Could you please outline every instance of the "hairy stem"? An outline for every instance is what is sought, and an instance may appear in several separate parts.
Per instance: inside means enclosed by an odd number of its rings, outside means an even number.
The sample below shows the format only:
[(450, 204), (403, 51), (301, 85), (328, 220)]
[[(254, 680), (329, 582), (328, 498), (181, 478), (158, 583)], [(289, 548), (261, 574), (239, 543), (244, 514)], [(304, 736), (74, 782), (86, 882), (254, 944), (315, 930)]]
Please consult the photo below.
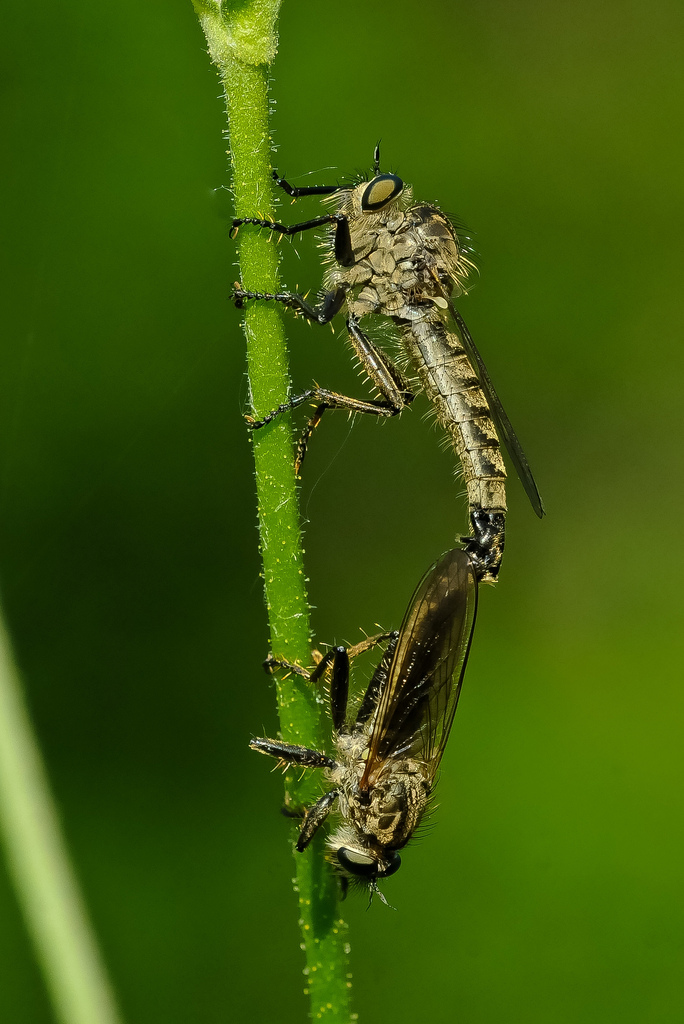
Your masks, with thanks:
[[(255, 0), (227, 12), (227, 4), (193, 0), (223, 83), (230, 129), (230, 149), (237, 216), (275, 217), (271, 171), (267, 84), (269, 64), (275, 56), (277, 40), (275, 28), (280, 0)], [(265, 593), (271, 636), (271, 649), (276, 658), (305, 665), (311, 664), (310, 632), (290, 422), (286, 415), (253, 434), (258, 510)], [(346, 949), (346, 926), (337, 913), (337, 884), (325, 859), (322, 837), (318, 837), (304, 854), (296, 854), (297, 887), (307, 976), (306, 992), (310, 995), (312, 1019), (349, 1022), (349, 978)], [(255, 417), (261, 417), (286, 399), (289, 389), (287, 352), (281, 316), (276, 304), (254, 303), (247, 310), (245, 321), (251, 400)], [(325, 745), (326, 721), (314, 687), (293, 674), (276, 682), (281, 730), (284, 740), (320, 749)], [(268, 235), (245, 228), (241, 231), (239, 249), (242, 284), (248, 290), (275, 292), (279, 290), (277, 250)], [(301, 779), (290, 773), (286, 776), (287, 800), (295, 806), (308, 805), (318, 796), (318, 781), (310, 775)]]

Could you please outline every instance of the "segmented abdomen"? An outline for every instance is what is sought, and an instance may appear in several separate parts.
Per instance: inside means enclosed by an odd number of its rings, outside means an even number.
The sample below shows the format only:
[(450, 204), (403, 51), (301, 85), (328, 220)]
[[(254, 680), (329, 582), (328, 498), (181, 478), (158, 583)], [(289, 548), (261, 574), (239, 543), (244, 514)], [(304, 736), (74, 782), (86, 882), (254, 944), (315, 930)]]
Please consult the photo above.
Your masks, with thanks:
[(401, 324), (404, 340), (409, 357), (427, 395), (435, 406), (439, 422), (448, 431), (462, 465), (471, 513), (475, 509), (506, 512), (505, 482), (506, 474), (498, 437), (490, 415), (488, 405), (473, 369), (457, 335), (448, 331), (440, 318), (435, 316)]

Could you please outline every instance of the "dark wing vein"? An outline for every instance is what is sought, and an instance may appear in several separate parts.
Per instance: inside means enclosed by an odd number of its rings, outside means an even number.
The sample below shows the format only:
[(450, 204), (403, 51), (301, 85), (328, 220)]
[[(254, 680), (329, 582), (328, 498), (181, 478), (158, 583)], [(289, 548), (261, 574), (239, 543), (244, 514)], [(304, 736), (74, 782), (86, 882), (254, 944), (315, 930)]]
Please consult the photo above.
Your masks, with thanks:
[(464, 347), (470, 359), (474, 363), (481, 387), (487, 399), (492, 417), (501, 436), (518, 475), (536, 514), (541, 518), (545, 513), (544, 506), (525, 454), (495, 389), (483, 360), (475, 344), (463, 319), (451, 302), (449, 302), (450, 311), (458, 327)]
[(372, 727), (364, 779), (367, 783), (374, 775), (378, 764), (392, 758), (409, 756), (426, 762), (434, 776), (446, 743), (458, 700), (474, 626), (477, 601), (477, 583), (468, 555), (462, 549), (454, 549), (445, 554), (426, 574), (415, 591), (403, 621), (397, 645)]

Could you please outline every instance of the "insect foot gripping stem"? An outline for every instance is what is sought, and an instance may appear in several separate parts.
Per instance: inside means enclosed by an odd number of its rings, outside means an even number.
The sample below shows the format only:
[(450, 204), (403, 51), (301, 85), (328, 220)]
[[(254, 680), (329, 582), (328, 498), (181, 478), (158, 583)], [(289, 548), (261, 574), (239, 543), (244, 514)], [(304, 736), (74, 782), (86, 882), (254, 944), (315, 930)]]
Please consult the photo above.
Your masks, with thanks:
[(502, 559), (505, 541), (505, 514), (501, 512), (491, 512), (479, 509), (471, 512), (470, 519), (474, 536), (463, 537), (462, 541), (472, 563), (479, 582), (496, 583)]

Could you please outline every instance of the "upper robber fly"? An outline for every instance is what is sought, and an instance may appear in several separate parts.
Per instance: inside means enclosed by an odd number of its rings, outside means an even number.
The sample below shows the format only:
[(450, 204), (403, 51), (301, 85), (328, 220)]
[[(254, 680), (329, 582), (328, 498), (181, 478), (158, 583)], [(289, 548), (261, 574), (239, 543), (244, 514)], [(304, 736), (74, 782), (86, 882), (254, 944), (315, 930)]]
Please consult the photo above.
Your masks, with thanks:
[[(291, 765), (324, 768), (332, 788), (305, 811), (296, 849), (303, 852), (335, 804), (343, 821), (328, 839), (329, 857), (346, 890), (349, 879), (362, 879), (377, 893), (377, 879), (392, 875), (401, 865), (400, 851), (410, 840), (428, 805), (457, 706), (473, 634), (477, 605), (477, 581), (469, 555), (461, 549), (452, 549), (433, 565), (416, 588), (399, 632), (365, 641), (356, 648), (333, 647), (312, 672), (269, 658), (268, 667), (286, 667), (315, 682), (331, 667), (330, 703), (334, 733), (334, 756), (278, 740), (255, 738), (249, 746)], [(384, 639), (390, 640), (353, 721), (347, 720), (349, 657)]]
[(450, 296), (463, 294), (472, 265), (467, 245), (444, 214), (434, 205), (413, 202), (411, 189), (397, 175), (379, 172), (379, 150), (376, 146), (373, 176), (352, 186), (331, 185), (295, 187), (273, 172), (276, 183), (294, 198), (314, 195), (329, 196), (335, 212), (289, 226), (258, 218), (234, 219), (232, 228), (251, 223), (289, 236), (322, 225), (333, 225), (330, 242), (334, 262), (327, 273), (319, 305), (311, 306), (302, 295), (286, 292), (274, 294), (245, 291), (237, 286), (233, 298), (239, 307), (247, 300), (277, 300), (315, 322), (325, 324), (346, 306), (349, 339), (364, 370), (383, 398), (379, 400), (360, 401), (316, 386), (286, 402), (261, 420), (250, 422), (254, 428), (263, 426), (279, 414), (312, 399), (318, 406), (300, 441), (298, 464), (302, 459), (308, 439), (326, 408), (340, 408), (383, 416), (398, 415), (414, 398), (408, 382), (389, 356), (360, 330), (360, 320), (371, 313), (388, 317), (397, 325), (409, 361), (453, 443), (461, 463), (467, 489), (472, 535), (464, 540), (481, 582), (496, 582), (505, 541), (506, 471), (500, 449), (501, 436), (537, 516), (545, 511), (525, 455), (494, 388), (483, 361)]

